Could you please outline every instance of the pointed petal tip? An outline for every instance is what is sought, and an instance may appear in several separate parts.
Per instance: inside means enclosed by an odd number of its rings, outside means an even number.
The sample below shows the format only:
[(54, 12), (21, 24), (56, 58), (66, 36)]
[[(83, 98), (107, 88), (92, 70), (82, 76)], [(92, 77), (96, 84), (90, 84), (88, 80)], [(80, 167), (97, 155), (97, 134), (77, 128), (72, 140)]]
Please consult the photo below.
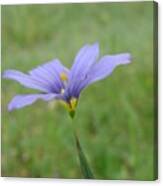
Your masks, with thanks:
[(16, 72), (16, 70), (8, 69), (3, 72), (2, 73), (2, 78), (10, 78), (11, 75)]
[(99, 48), (99, 41), (98, 43), (97, 41), (93, 43), (92, 46), (92, 47)]
[(5, 70), (2, 74), (2, 78), (7, 78), (8, 70)]
[(18, 96), (15, 96), (8, 104), (7, 108), (9, 112), (13, 112), (12, 111), (19, 108), (16, 103), (15, 101), (15, 99), (16, 101)]
[(126, 59), (126, 64), (128, 64), (132, 62), (132, 55), (130, 53), (126, 53), (126, 57), (127, 61)]
[(128, 64), (132, 62), (132, 57), (130, 53), (124, 53), (119, 55), (120, 58), (118, 58), (122, 60), (119, 60), (119, 63), (122, 64)]
[(14, 107), (10, 104), (12, 103), (9, 103), (7, 108), (9, 112), (13, 111), (14, 109)]
[(99, 55), (100, 50), (99, 47), (99, 43), (97, 42), (96, 42), (91, 45), (91, 49), (96, 55), (96, 59)]

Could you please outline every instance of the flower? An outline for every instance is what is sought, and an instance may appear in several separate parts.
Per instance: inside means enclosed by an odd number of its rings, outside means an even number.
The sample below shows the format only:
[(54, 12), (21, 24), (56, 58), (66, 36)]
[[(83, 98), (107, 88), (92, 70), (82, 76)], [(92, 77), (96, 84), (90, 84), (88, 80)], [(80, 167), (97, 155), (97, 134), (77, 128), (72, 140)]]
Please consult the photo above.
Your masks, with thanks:
[(3, 78), (12, 79), (17, 81), (25, 87), (35, 89), (40, 91), (40, 93), (36, 94), (16, 95), (11, 101), (8, 106), (8, 111), (21, 108), (25, 106), (30, 105), (36, 101), (36, 100), (41, 99), (45, 101), (49, 101), (55, 99), (64, 101), (68, 107), (70, 113), (73, 117), (81, 91), (89, 85), (97, 81), (105, 78), (110, 75), (115, 68), (119, 65), (127, 64), (131, 62), (131, 56), (129, 53), (125, 53), (114, 55), (106, 55), (100, 58), (99, 57), (99, 46), (97, 42), (92, 45), (86, 44), (80, 49), (75, 58), (72, 66), (70, 70), (62, 65), (58, 59), (55, 59), (42, 65), (41, 65), (25, 74), (19, 71), (15, 70), (6, 70), (3, 74)]

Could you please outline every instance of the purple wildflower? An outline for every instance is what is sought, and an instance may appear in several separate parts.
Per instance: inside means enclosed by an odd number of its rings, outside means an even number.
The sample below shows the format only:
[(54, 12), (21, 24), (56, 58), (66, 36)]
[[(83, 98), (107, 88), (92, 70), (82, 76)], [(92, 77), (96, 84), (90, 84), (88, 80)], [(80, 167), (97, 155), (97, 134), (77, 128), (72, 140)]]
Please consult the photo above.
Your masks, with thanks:
[(59, 100), (63, 100), (69, 107), (70, 111), (74, 111), (77, 104), (81, 91), (89, 85), (110, 75), (116, 66), (131, 63), (131, 58), (130, 54), (126, 53), (114, 55), (105, 55), (99, 59), (99, 47), (98, 43), (91, 45), (86, 45), (80, 49), (78, 53), (70, 70), (63, 66), (57, 58), (32, 70), (25, 74), (21, 72), (14, 70), (6, 70), (3, 75), (4, 78), (16, 80), (17, 81), (24, 86), (28, 88), (36, 89), (40, 91), (40, 93), (36, 94), (16, 95), (11, 101), (8, 106), (8, 111), (21, 108), (25, 106), (30, 105), (36, 101), (36, 100), (41, 99), (45, 101), (49, 101), (54, 99)]

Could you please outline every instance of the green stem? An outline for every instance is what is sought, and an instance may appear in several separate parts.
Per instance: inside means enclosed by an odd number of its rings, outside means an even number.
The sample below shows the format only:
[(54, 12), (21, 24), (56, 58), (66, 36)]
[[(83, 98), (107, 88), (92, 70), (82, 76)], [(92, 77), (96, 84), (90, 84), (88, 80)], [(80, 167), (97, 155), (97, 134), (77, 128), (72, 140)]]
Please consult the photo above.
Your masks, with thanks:
[(78, 138), (74, 125), (73, 127), (72, 125), (74, 134), (76, 146), (78, 155), (78, 158), (80, 162), (80, 166), (81, 170), (82, 173), (84, 178), (87, 179), (94, 179), (94, 177), (92, 173), (92, 172), (87, 160), (82, 148), (80, 144), (79, 138)]
[(94, 179), (94, 177), (91, 170), (89, 165), (88, 164), (86, 157), (81, 147), (78, 137), (75, 135), (76, 147), (77, 147), (78, 155), (80, 163), (81, 170), (83, 175), (85, 179)]

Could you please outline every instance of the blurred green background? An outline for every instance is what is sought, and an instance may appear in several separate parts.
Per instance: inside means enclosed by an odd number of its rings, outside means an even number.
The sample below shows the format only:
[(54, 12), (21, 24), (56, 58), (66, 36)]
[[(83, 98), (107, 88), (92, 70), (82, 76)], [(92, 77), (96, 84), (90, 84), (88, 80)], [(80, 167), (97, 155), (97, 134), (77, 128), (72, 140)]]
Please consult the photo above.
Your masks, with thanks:
[[(45, 62), (58, 57), (64, 64), (70, 67), (76, 54), (80, 47), (86, 43), (92, 43), (97, 41), (100, 43), (101, 55), (128, 52), (132, 53), (133, 61), (130, 65), (118, 67), (111, 76), (104, 80), (93, 84), (82, 93), (79, 103), (74, 124), (79, 134), (81, 143), (84, 150), (95, 175), (96, 179), (129, 179), (154, 180), (154, 145), (153, 80), (153, 2), (138, 2), (136, 3), (110, 3), (82, 4), (16, 5), (10, 5), (2, 6), (2, 72), (6, 69), (16, 69), (25, 72)], [(47, 103), (42, 101), (39, 101), (31, 106), (9, 113), (7, 110), (7, 105), (13, 96), (17, 94), (30, 93), (35, 91), (27, 89), (20, 85), (16, 82), (2, 79), (2, 176), (41, 177), (70, 178), (82, 178), (76, 152), (72, 130), (71, 121), (67, 113), (63, 107), (56, 102)]]

